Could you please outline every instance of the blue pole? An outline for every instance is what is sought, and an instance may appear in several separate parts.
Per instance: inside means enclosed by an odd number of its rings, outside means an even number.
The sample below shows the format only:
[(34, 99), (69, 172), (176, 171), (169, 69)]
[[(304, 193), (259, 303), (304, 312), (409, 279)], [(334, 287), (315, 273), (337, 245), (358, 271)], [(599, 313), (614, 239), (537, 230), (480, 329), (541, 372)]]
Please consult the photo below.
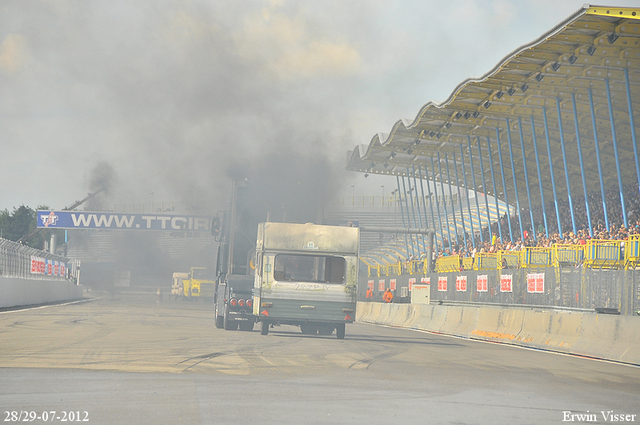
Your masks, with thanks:
[(557, 195), (556, 184), (554, 175), (554, 171), (551, 150), (546, 107), (543, 107), (543, 112), (545, 133), (550, 170), (550, 174), (552, 185), (553, 190), (554, 202), (559, 233), (560, 238), (563, 235)]
[(492, 178), (494, 194), (494, 198), (496, 209), (498, 228), (501, 241), (502, 242), (504, 241), (502, 228), (501, 221), (501, 216), (498, 197), (498, 192), (497, 192), (495, 176), (493, 161), (492, 156), (492, 151), (490, 141), (490, 139), (487, 135), (487, 140), (489, 155), (491, 176)]
[(452, 193), (450, 173), (449, 167), (448, 158), (447, 154), (445, 152), (445, 157), (447, 176), (448, 181), (449, 185), (449, 191), (452, 211), (452, 215), (454, 226), (456, 241), (456, 245), (460, 244), (459, 243), (459, 238), (456, 218), (455, 215), (455, 208)]
[(511, 217), (507, 192), (505, 175), (504, 170), (504, 165), (501, 148), (501, 142), (499, 133), (499, 129), (500, 128), (496, 127), (496, 134), (498, 146), (498, 150), (502, 182), (505, 201), (507, 211), (506, 211), (508, 226), (508, 232), (510, 240), (513, 241), (513, 238), (511, 224)]
[[(425, 218), (424, 223), (425, 221), (425, 228), (429, 228), (429, 222), (427, 219), (428, 216), (427, 211), (425, 197), (423, 182), (422, 174), (421, 170), (421, 166), (419, 164), (418, 168), (420, 187), (421, 191), (421, 195), (423, 207)], [(425, 242), (424, 236), (423, 235), (423, 245)], [(425, 247), (425, 252), (429, 252), (426, 249)], [(415, 174), (415, 168), (414, 170), (414, 176)], [(432, 226), (433, 228), (433, 223)]]
[(617, 141), (613, 111), (611, 95), (610, 90), (609, 80), (605, 79), (609, 111), (612, 133), (612, 137), (614, 148), (615, 157), (617, 169), (619, 189), (624, 223), (625, 227), (628, 227), (628, 225), (623, 189), (621, 172), (619, 160), (619, 155), (617, 145)]
[[(400, 176), (396, 175), (397, 183), (397, 190), (400, 197), (399, 201), (401, 212), (401, 213), (403, 228), (408, 226), (405, 225), (403, 208), (402, 203), (402, 193), (400, 189), (400, 184), (399, 177)], [(406, 232), (404, 235), (407, 254), (407, 257), (409, 254), (409, 247), (408, 240)]]
[(443, 176), (442, 172), (441, 161), (439, 151), (437, 154), (439, 169), (440, 179), (441, 193), (443, 197), (443, 204), (445, 216), (447, 231), (449, 246), (450, 251), (452, 247), (451, 239), (450, 224), (448, 213), (444, 192)]
[(578, 148), (578, 152), (581, 169), (583, 189), (584, 191), (585, 204), (590, 234), (593, 234), (593, 229), (589, 205), (587, 186), (585, 173), (585, 169), (583, 159), (581, 147), (581, 143), (577, 110), (575, 95), (576, 94), (572, 93), (572, 102), (574, 117), (574, 122), (576, 133), (576, 139)]
[(560, 135), (564, 166), (567, 185), (568, 197), (569, 204), (570, 208), (571, 217), (573, 232), (575, 235), (576, 231), (575, 218), (573, 205), (571, 191), (570, 181), (568, 168), (567, 161), (567, 157), (564, 138), (562, 121), (560, 99), (556, 97), (557, 108), (558, 118), (558, 123)]
[[(407, 192), (406, 188), (405, 179), (403, 175), (402, 181), (402, 185), (405, 198), (405, 201), (407, 213), (407, 219), (408, 227), (411, 227), (411, 219), (409, 211), (409, 202), (407, 196)], [(408, 240), (410, 240), (411, 253), (414, 257), (415, 255), (415, 251), (414, 246), (413, 239), (412, 235), (408, 235)], [(414, 228), (415, 226), (415, 216), (414, 218)]]
[(525, 180), (529, 205), (529, 210), (531, 227), (534, 240), (537, 240), (537, 235), (536, 235), (532, 204), (530, 190), (530, 183), (528, 177), (528, 169), (526, 159), (526, 155), (524, 146), (524, 142), (522, 126), (521, 118), (518, 116), (518, 123), (522, 154), (523, 160), (523, 164)]
[(481, 173), (481, 177), (483, 184), (483, 188), (485, 201), (485, 205), (488, 223), (489, 241), (492, 242), (492, 234), (490, 214), (488, 199), (486, 184), (486, 180), (484, 174), (484, 169), (482, 155), (480, 137), (477, 137), (477, 141), (479, 158)]
[(462, 225), (464, 244), (466, 250), (467, 244), (466, 228), (465, 224), (463, 208), (460, 187), (459, 181), (460, 182), (457, 169), (457, 163), (455, 153), (453, 153), (454, 169), (456, 179), (456, 183), (458, 199), (460, 211)]
[[(431, 220), (432, 226), (435, 230), (435, 216), (434, 214), (432, 198), (428, 176), (428, 170), (426, 164), (425, 166), (425, 178), (427, 181), (427, 187), (428, 191), (429, 203), (431, 215)], [(436, 240), (436, 241), (434, 249), (437, 254), (437, 248), (437, 239)], [(434, 237), (438, 238), (437, 237), (437, 232), (434, 236)], [(423, 197), (424, 195), (424, 188), (423, 190)], [(418, 169), (421, 169), (420, 165)], [(426, 205), (425, 208), (426, 210)]]
[(629, 81), (628, 69), (624, 68), (625, 77), (625, 81), (629, 113), (630, 121), (631, 132), (634, 150), (635, 163), (636, 167), (637, 179), (640, 189), (640, 163), (638, 149), (638, 143), (636, 137), (633, 110), (631, 98), (630, 84)]
[(475, 248), (475, 243), (474, 230), (473, 221), (469, 199), (468, 194), (469, 193), (466, 175), (465, 164), (463, 150), (462, 145), (460, 145), (460, 150), (462, 169), (463, 176), (465, 188), (467, 208), (468, 208), (469, 220), (470, 222), (472, 246)]
[[(605, 221), (605, 225), (606, 229), (609, 229), (608, 213), (607, 208), (605, 194), (605, 190), (604, 186), (602, 165), (600, 157), (600, 154), (596, 121), (594, 104), (593, 99), (592, 90), (588, 89), (590, 105), (594, 136), (595, 149), (598, 166), (600, 186), (601, 190), (601, 196)], [(595, 236), (592, 232), (591, 237)]]
[(516, 198), (516, 202), (517, 212), (519, 223), (520, 229), (521, 239), (524, 243), (524, 231), (522, 222), (521, 211), (519, 200), (519, 196), (518, 192), (514, 160), (513, 155), (513, 149), (511, 136), (510, 131), (510, 123), (508, 118), (506, 119), (507, 129), (507, 133), (509, 148), (510, 158), (512, 171), (512, 175), (514, 184), (514, 191)]
[(478, 218), (478, 225), (480, 232), (480, 236), (481, 242), (484, 242), (484, 238), (482, 230), (482, 224), (480, 210), (479, 206), (476, 186), (475, 179), (475, 174), (473, 164), (472, 152), (470, 138), (471, 137), (467, 136), (468, 142), (468, 148), (470, 160), (473, 187), (476, 206)]
[[(417, 182), (415, 174), (415, 168), (412, 164), (415, 195), (415, 209), (417, 210), (418, 220), (419, 225), (422, 230), (422, 220), (420, 208), (420, 204), (418, 200), (419, 196), (418, 195), (418, 189)], [(418, 235), (416, 235), (416, 242), (418, 246), (418, 254), (421, 255), (420, 248), (420, 241), (421, 237)], [(424, 235), (422, 235), (422, 246), (426, 253), (426, 245), (424, 242)], [(407, 166), (407, 173), (409, 177), (409, 170)], [(414, 203), (412, 198), (412, 208)]]
[[(540, 193), (542, 206), (544, 224), (546, 237), (548, 238), (549, 236), (546, 209), (543, 186), (542, 181), (541, 166), (540, 168), (539, 154), (537, 145), (537, 141), (535, 124), (533, 115), (530, 116), (532, 131), (533, 141), (536, 160), (537, 172), (538, 172)], [(533, 231), (537, 233), (537, 229)]]
[(433, 180), (434, 186), (434, 199), (437, 209), (438, 215), (438, 219), (440, 230), (441, 240), (443, 251), (444, 249), (444, 234), (442, 224), (440, 211), (440, 207), (438, 201), (437, 189), (435, 179), (435, 168), (433, 160), (433, 157), (431, 157), (432, 173)]

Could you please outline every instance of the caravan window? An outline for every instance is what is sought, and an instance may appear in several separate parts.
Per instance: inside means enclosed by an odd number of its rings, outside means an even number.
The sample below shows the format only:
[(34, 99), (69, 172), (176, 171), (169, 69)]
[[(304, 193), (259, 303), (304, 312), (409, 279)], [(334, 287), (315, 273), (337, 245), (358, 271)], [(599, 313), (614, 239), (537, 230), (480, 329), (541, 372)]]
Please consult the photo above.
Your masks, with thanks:
[(280, 254), (275, 256), (274, 279), (280, 281), (317, 282), (339, 284), (344, 283), (346, 270), (346, 262), (344, 258), (333, 256), (318, 256), (306, 255)]

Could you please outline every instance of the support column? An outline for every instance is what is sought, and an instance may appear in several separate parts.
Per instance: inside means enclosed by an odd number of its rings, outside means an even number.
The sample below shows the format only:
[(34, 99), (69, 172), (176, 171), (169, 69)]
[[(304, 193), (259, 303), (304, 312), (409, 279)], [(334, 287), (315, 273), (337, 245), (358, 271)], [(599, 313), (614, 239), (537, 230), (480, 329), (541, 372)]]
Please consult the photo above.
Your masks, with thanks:
[[(539, 185), (542, 207), (544, 224), (545, 232), (547, 239), (549, 236), (548, 225), (547, 221), (546, 206), (542, 181), (542, 176), (539, 158), (539, 154), (537, 144), (537, 139), (535, 131), (535, 124), (533, 115), (530, 116), (532, 130), (532, 134), (535, 154), (536, 159), (536, 163), (539, 180)], [(537, 229), (533, 231), (537, 233)]]
[(462, 202), (460, 186), (459, 182), (460, 182), (457, 169), (457, 163), (455, 153), (453, 153), (454, 169), (456, 179), (456, 183), (458, 198), (459, 205), (461, 217), (464, 244), (466, 250), (467, 244), (466, 228), (465, 223)]
[(562, 121), (560, 99), (556, 97), (557, 110), (558, 116), (558, 123), (560, 135), (563, 158), (567, 186), (568, 194), (568, 199), (570, 208), (572, 227), (574, 234), (577, 232), (576, 228), (574, 211), (573, 204), (568, 167), (567, 162), (567, 157), (564, 138)]
[(507, 133), (509, 148), (510, 158), (512, 171), (512, 175), (514, 184), (514, 191), (516, 198), (516, 202), (517, 214), (519, 222), (521, 239), (524, 243), (524, 231), (522, 221), (522, 211), (520, 207), (518, 190), (517, 186), (517, 182), (515, 170), (515, 165), (513, 155), (513, 149), (511, 136), (510, 131), (510, 122), (508, 118), (506, 119), (507, 129)]
[[(608, 213), (607, 209), (603, 176), (602, 164), (601, 162), (599, 145), (597, 127), (596, 121), (594, 104), (593, 99), (592, 90), (588, 89), (592, 121), (594, 136), (595, 149), (598, 166), (599, 179), (600, 183), (601, 195), (602, 202), (605, 221), (605, 226), (608, 231), (609, 228)], [(591, 234), (592, 238), (595, 234)]]
[(445, 216), (449, 246), (451, 251), (452, 244), (451, 240), (450, 223), (449, 219), (448, 214), (444, 192), (443, 176), (442, 171), (440, 154), (441, 153), (437, 152), (438, 163), (439, 167), (440, 181), (441, 191), (443, 198), (443, 205)]
[(467, 204), (468, 211), (471, 231), (471, 235), (472, 245), (475, 249), (474, 227), (473, 224), (473, 220), (471, 211), (471, 207), (468, 196), (469, 191), (468, 186), (466, 175), (465, 164), (463, 150), (462, 145), (460, 145), (460, 150), (462, 170), (465, 188)]
[(458, 245), (459, 241), (457, 222), (455, 215), (455, 208), (453, 200), (451, 184), (450, 172), (449, 169), (448, 157), (446, 153), (445, 154), (445, 160), (446, 166), (447, 178), (449, 185), (449, 190), (451, 205), (453, 222), (454, 226), (454, 230), (456, 241), (456, 245)]
[(526, 159), (526, 154), (524, 146), (524, 142), (522, 124), (521, 119), (522, 118), (518, 117), (518, 123), (522, 154), (523, 160), (523, 166), (525, 179), (525, 183), (527, 191), (527, 195), (529, 204), (529, 210), (531, 227), (534, 240), (537, 240), (537, 237), (535, 229), (535, 225), (533, 215), (533, 211), (531, 198), (530, 187), (530, 183), (528, 177), (528, 169)]
[(492, 156), (492, 151), (490, 141), (490, 139), (487, 135), (487, 143), (488, 147), (490, 164), (490, 168), (493, 186), (494, 194), (494, 198), (496, 209), (498, 228), (499, 233), (501, 241), (501, 243), (504, 241), (501, 220), (501, 216), (498, 197), (498, 194), (496, 186), (495, 174)]
[(501, 176), (502, 180), (504, 197), (507, 211), (506, 211), (508, 227), (508, 234), (511, 241), (513, 241), (513, 239), (509, 204), (506, 184), (506, 180), (504, 170), (504, 165), (501, 148), (501, 142), (499, 133), (499, 129), (500, 128), (496, 127), (496, 134), (498, 146), (499, 159)]
[(484, 242), (484, 238), (482, 230), (482, 226), (481, 217), (478, 200), (475, 180), (475, 176), (473, 164), (472, 152), (470, 138), (471, 137), (467, 136), (468, 142), (468, 146), (470, 161), (473, 187), (478, 217), (478, 224), (480, 232), (480, 236), (481, 242)]
[(554, 202), (559, 236), (563, 237), (562, 227), (560, 214), (559, 209), (557, 193), (552, 157), (551, 150), (547, 116), (546, 107), (543, 107), (543, 113), (545, 133), (547, 149), (548, 157), (549, 158), (550, 174), (553, 192), (554, 198)]
[(586, 212), (590, 234), (593, 234), (593, 228), (591, 219), (591, 215), (589, 206), (588, 193), (586, 182), (585, 170), (582, 153), (578, 116), (575, 95), (576, 94), (572, 93), (572, 102), (574, 117), (574, 122), (576, 133), (576, 139), (577, 143), (579, 160), (581, 169), (582, 181), (584, 193)]
[(629, 81), (628, 69), (624, 68), (626, 91), (630, 121), (630, 125), (633, 145), (634, 149), (634, 153), (638, 185), (640, 191), (640, 163), (638, 149), (638, 143), (636, 137), (633, 110), (631, 98), (630, 84)]
[(431, 157), (432, 173), (433, 180), (434, 184), (434, 190), (433, 194), (437, 209), (439, 226), (440, 228), (441, 241), (442, 245), (442, 249), (444, 250), (444, 237), (441, 217), (439, 204), (438, 200), (437, 189), (435, 181), (435, 168), (433, 160), (433, 157)]

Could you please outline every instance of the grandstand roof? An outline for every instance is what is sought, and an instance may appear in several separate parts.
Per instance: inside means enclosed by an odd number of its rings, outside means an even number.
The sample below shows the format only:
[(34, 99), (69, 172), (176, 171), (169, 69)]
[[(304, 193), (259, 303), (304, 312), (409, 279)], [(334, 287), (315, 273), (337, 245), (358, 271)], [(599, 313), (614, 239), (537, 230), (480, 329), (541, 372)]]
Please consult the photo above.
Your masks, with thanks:
[[(599, 155), (605, 189), (619, 189), (618, 167), (622, 184), (638, 182), (636, 128), (640, 111), (640, 8), (618, 8), (584, 5), (581, 9), (536, 40), (515, 50), (482, 77), (467, 79), (455, 88), (449, 98), (441, 104), (430, 102), (422, 107), (413, 121), (399, 120), (388, 134), (376, 134), (368, 145), (356, 146), (351, 153), (347, 169), (371, 174), (406, 175), (421, 166), (430, 180), (440, 181), (431, 161), (439, 155), (444, 167), (445, 153), (452, 170), (454, 158), (461, 172), (461, 146), (464, 153), (466, 178), (470, 188), (473, 180), (469, 157), (472, 161), (477, 190), (493, 195), (488, 162), (504, 169), (509, 204), (513, 204), (514, 178), (520, 193), (525, 189), (527, 170), (530, 188), (536, 188), (538, 196), (532, 198), (532, 207), (540, 203), (539, 178), (546, 192), (552, 190), (551, 158), (558, 197), (567, 197), (565, 166), (568, 171), (571, 190), (582, 194), (583, 169), (587, 191), (600, 191)], [(502, 179), (497, 167), (495, 180), (499, 199), (504, 199)], [(479, 158), (483, 158), (485, 180), (481, 179), (482, 168)], [(521, 135), (526, 161), (522, 161)], [(463, 187), (462, 177), (459, 184), (452, 176), (452, 183)], [(510, 157), (509, 144), (512, 148), (513, 161)]]

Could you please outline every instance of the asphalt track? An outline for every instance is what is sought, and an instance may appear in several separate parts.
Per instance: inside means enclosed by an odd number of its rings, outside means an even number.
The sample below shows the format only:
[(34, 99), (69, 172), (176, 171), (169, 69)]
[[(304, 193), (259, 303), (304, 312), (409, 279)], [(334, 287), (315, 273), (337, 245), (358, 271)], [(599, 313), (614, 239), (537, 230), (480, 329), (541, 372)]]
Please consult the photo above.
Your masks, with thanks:
[(628, 423), (640, 423), (640, 368), (570, 356), (441, 336), (415, 331), (362, 324), (347, 326), (346, 338), (302, 335), (297, 328), (285, 326), (273, 329), (266, 337), (254, 332), (226, 331), (214, 328), (211, 304), (166, 300), (158, 303), (154, 295), (106, 295), (102, 298), (87, 302), (0, 313), (0, 421), (11, 423), (11, 412), (58, 412), (47, 423), (62, 423), (62, 412), (78, 412), (84, 422), (96, 424), (554, 424), (577, 422), (580, 414), (595, 415), (596, 423), (606, 423), (601, 411), (627, 415)]

